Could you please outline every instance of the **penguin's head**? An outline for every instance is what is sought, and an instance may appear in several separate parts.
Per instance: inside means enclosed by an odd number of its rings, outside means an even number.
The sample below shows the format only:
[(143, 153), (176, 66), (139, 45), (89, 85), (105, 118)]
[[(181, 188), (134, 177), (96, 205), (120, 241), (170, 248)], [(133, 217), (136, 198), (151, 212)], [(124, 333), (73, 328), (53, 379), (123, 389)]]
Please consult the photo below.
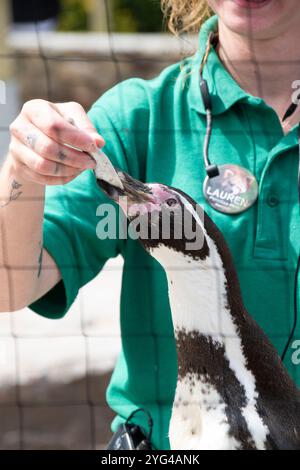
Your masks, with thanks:
[(113, 186), (105, 181), (98, 180), (98, 184), (109, 197), (119, 204), (129, 221), (129, 236), (133, 235), (135, 239), (139, 239), (145, 249), (166, 268), (164, 259), (168, 260), (172, 257), (173, 261), (180, 264), (182, 256), (198, 260), (207, 258), (209, 254), (209, 249), (206, 231), (204, 227), (204, 220), (205, 214), (202, 208), (191, 198), (180, 190), (159, 183), (143, 183), (134, 179), (124, 172), (118, 170), (118, 175), (122, 181), (123, 189)]

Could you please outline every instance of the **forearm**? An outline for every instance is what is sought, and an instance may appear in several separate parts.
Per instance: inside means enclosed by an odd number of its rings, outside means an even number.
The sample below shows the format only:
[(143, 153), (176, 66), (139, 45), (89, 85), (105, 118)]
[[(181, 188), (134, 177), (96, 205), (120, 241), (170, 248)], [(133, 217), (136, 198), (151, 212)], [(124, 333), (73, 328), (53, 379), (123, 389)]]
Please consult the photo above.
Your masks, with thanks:
[(82, 107), (76, 103), (60, 103), (56, 104), (41, 100), (33, 100), (25, 103), (19, 115), (10, 126), (11, 139), (8, 156), (0, 172), (0, 311), (14, 311), (30, 304), (50, 290), (61, 278), (58, 267), (47, 251), (43, 249), (43, 229), (45, 186), (50, 185), (65, 185), (87, 169), (95, 169), (95, 159), (89, 156), (89, 152), (94, 152), (105, 143), (91, 123)]
[(26, 305), (33, 300), (39, 288), (42, 266), (42, 254), (43, 244), (42, 233), (45, 186), (29, 182), (22, 178), (22, 174), (16, 174), (8, 157), (0, 172), (0, 287), (0, 311), (13, 311)]

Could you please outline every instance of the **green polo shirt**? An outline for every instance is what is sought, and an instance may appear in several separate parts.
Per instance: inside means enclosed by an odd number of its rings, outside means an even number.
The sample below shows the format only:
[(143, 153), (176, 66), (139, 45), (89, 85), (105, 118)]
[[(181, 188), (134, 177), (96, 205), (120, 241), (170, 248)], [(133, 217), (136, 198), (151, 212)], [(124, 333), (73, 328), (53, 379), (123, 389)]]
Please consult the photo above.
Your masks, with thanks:
[[(105, 151), (114, 163), (134, 177), (147, 182), (158, 182), (180, 188), (202, 205), (222, 231), (230, 247), (237, 267), (245, 304), (250, 313), (265, 331), (279, 352), (282, 352), (293, 323), (293, 296), (294, 274), (300, 239), (300, 226), (297, 193), (297, 176), (298, 154), (296, 128), (284, 137), (279, 119), (273, 110), (261, 99), (246, 94), (226, 71), (214, 51), (210, 53), (204, 75), (207, 80), (212, 97), (214, 119), (210, 151), (212, 161), (217, 164), (231, 163), (241, 165), (254, 173), (259, 183), (259, 200), (248, 211), (238, 215), (226, 215), (217, 212), (208, 205), (203, 197), (202, 186), (205, 175), (202, 154), (202, 149), (206, 126), (205, 114), (199, 90), (199, 67), (204, 51), (209, 31), (216, 28), (217, 20), (214, 16), (202, 27), (198, 51), (193, 57), (164, 69), (158, 77), (147, 81), (135, 78), (122, 82), (106, 93), (94, 104), (88, 115), (106, 142)], [(100, 204), (109, 202), (96, 184), (93, 172), (87, 171), (67, 185), (47, 188), (44, 228), (44, 245), (55, 260), (61, 272), (62, 281), (45, 296), (30, 307), (43, 316), (57, 319), (66, 314), (82, 286), (96, 276), (108, 259), (121, 254), (125, 261), (121, 300), (122, 351), (118, 359), (107, 393), (108, 403), (117, 415), (113, 423), (113, 429), (137, 407), (145, 407), (154, 419), (153, 445), (159, 449), (168, 449), (168, 429), (177, 376), (177, 362), (165, 273), (157, 262), (146, 253), (136, 240), (100, 240), (95, 233), (100, 218), (96, 211)], [(284, 362), (294, 380), (300, 385), (300, 367), (294, 341), (300, 338), (299, 324), (294, 339)], [(146, 420), (143, 415), (137, 415), (136, 422), (146, 428)]]

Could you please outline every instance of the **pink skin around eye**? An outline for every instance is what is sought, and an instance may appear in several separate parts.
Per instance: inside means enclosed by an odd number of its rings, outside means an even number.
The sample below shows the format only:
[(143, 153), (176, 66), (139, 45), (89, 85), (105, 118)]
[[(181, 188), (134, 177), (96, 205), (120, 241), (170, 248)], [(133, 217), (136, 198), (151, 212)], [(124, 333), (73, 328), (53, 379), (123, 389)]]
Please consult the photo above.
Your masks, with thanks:
[(141, 215), (155, 211), (159, 211), (161, 206), (166, 200), (172, 196), (168, 189), (162, 185), (158, 184), (149, 184), (148, 186), (151, 190), (151, 195), (152, 201), (141, 203), (137, 203), (131, 202), (129, 198), (125, 197), (121, 197), (118, 202), (124, 213), (129, 216), (133, 217), (139, 214)]
[(148, 185), (151, 190), (152, 195), (157, 203), (161, 204), (163, 203), (172, 196), (174, 197), (173, 193), (169, 191), (171, 190), (170, 189), (163, 185), (159, 184), (150, 184)]

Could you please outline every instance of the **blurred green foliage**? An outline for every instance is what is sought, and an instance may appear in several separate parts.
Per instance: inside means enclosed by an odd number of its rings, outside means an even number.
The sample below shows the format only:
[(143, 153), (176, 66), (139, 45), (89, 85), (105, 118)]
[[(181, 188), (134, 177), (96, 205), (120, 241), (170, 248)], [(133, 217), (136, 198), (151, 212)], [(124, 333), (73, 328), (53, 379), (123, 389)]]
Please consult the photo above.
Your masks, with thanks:
[[(160, 8), (160, 0), (109, 0), (112, 10), (112, 30), (120, 32), (156, 32), (162, 30), (162, 16)], [(90, 4), (89, 0), (60, 0), (61, 4), (61, 11), (59, 21), (59, 31), (84, 31), (88, 30), (88, 12), (90, 8)], [(102, 0), (97, 0), (101, 2)]]
[(83, 0), (60, 0), (61, 10), (59, 18), (58, 29), (61, 31), (87, 31), (88, 27), (87, 2)]
[(162, 14), (160, 8), (160, 0), (114, 0), (114, 24), (116, 31), (125, 32), (129, 31), (134, 32), (154, 32), (162, 30)]

